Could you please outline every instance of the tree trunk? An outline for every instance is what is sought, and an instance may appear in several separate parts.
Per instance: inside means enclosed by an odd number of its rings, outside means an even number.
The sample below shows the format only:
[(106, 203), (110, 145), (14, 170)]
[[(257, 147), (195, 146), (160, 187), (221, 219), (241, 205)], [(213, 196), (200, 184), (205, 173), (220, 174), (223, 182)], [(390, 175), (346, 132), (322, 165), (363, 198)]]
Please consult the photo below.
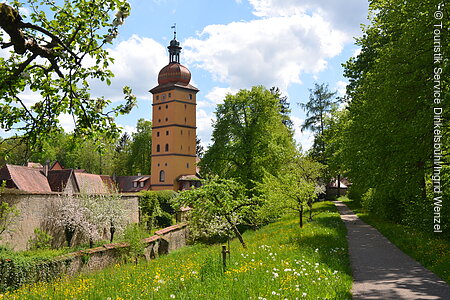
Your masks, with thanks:
[(233, 225), (233, 230), (238, 238), (244, 249), (248, 249), (247, 248), (246, 244), (242, 236), (239, 231), (235, 225)]
[(303, 205), (300, 205), (299, 216), (299, 225), (301, 229), (303, 226)]
[(67, 243), (67, 244), (69, 248), (72, 246), (72, 239), (75, 231), (72, 229), (66, 227), (64, 230)]
[(313, 205), (312, 201), (308, 203), (309, 207), (309, 220), (312, 221), (312, 209)]
[(338, 183), (337, 181), (338, 187), (337, 185), (338, 191), (338, 199), (341, 195), (341, 176), (339, 173), (337, 179)]
[(110, 226), (110, 243), (114, 242), (113, 241), (115, 231), (115, 227), (113, 223), (111, 221)]

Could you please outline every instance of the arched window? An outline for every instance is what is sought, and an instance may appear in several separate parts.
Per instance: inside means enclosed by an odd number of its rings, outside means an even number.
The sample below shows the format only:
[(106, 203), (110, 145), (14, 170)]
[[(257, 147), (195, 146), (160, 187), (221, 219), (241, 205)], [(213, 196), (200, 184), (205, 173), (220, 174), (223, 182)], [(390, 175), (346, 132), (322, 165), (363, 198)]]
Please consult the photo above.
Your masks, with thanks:
[(165, 151), (168, 152), (169, 150), (169, 144), (166, 144), (165, 147)]
[(160, 152), (160, 145), (158, 144), (156, 148), (156, 152)]
[(162, 169), (159, 174), (159, 180), (160, 182), (164, 182), (165, 180), (165, 173)]

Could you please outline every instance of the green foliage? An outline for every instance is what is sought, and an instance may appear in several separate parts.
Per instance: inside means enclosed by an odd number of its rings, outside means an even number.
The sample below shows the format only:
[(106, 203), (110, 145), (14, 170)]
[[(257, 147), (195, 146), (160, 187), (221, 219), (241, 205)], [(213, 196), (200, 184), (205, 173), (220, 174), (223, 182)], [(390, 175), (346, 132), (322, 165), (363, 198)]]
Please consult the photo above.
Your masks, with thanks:
[(130, 146), (131, 153), (128, 158), (128, 165), (131, 170), (130, 174), (135, 174), (139, 173), (144, 174), (150, 174), (151, 166), (151, 157), (152, 135), (152, 122), (143, 119), (139, 119), (136, 128), (137, 132), (132, 134), (133, 140)]
[(241, 90), (235, 95), (227, 95), (223, 104), (218, 105), (215, 113), (217, 120), (213, 125), (213, 144), (208, 149), (200, 163), (202, 173), (218, 175), (223, 178), (233, 178), (244, 185), (247, 189), (251, 193), (257, 182), (262, 182), (265, 171), (273, 175), (277, 175), (280, 169), (295, 153), (295, 145), (290, 128), (283, 123), (287, 117), (281, 113), (280, 95), (274, 94), (259, 85), (249, 90)]
[(51, 242), (53, 238), (52, 236), (39, 228), (35, 228), (34, 231), (35, 236), (28, 241), (29, 249), (33, 250), (40, 249), (50, 249), (51, 247)]
[(161, 227), (167, 227), (172, 225), (172, 215), (176, 212), (172, 206), (174, 198), (178, 195), (175, 191), (141, 191), (139, 198), (141, 213), (142, 216), (141, 221), (150, 232), (154, 226)]
[(144, 225), (149, 232), (156, 224), (156, 217), (161, 215), (161, 210), (156, 192), (152, 191), (142, 191), (139, 196), (139, 199), (141, 214), (143, 216), (143, 220), (146, 220)]
[(351, 290), (352, 280), (347, 249), (346, 230), (333, 204), (328, 202), (315, 204), (315, 211), (320, 212), (315, 221), (307, 224), (299, 230), (295, 216), (288, 216), (257, 231), (247, 231), (243, 236), (248, 242), (248, 250), (242, 249), (237, 240), (231, 242), (231, 254), (227, 272), (223, 273), (220, 255), (221, 245), (210, 246), (198, 245), (183, 248), (149, 262), (136, 265), (127, 265), (115, 266), (102, 271), (75, 277), (63, 278), (57, 283), (22, 288), (14, 293), (5, 295), (5, 298), (28, 299), (44, 298), (49, 299), (64, 299), (68, 293), (74, 298), (103, 299), (117, 295), (125, 299), (201, 299), (221, 300), (236, 299), (256, 299), (260, 297), (268, 299), (351, 299)]
[(0, 293), (14, 290), (26, 284), (30, 284), (39, 281), (51, 281), (60, 276), (59, 272), (61, 269), (59, 264), (64, 263), (62, 262), (53, 260), (54, 257), (61, 254), (61, 251), (53, 250), (44, 250), (23, 252), (16, 252), (9, 250), (0, 248)]
[[(119, 130), (114, 121), (115, 117), (129, 112), (135, 104), (135, 98), (128, 87), (123, 88), (125, 103), (114, 107), (110, 107), (111, 101), (102, 97), (91, 95), (89, 85), (95, 79), (109, 84), (113, 75), (108, 68), (112, 60), (104, 46), (110, 43), (118, 35), (118, 28), (129, 14), (130, 6), (127, 1), (115, 0), (100, 1), (92, 0), (70, 1), (49, 1), (27, 0), (25, 1), (10, 1), (11, 5), (3, 4), (0, 13), (0, 44), (3, 48), (10, 49), (9, 55), (0, 59), (0, 119), (0, 127), (6, 130), (17, 129), (24, 133), (24, 141), (36, 147), (51, 134), (62, 130), (58, 117), (64, 114), (72, 115), (76, 126), (74, 135), (93, 138), (100, 134), (110, 137), (117, 136)], [(28, 108), (21, 94), (28, 88), (34, 93), (35, 104)], [(27, 7), (30, 12), (29, 16), (20, 16), (19, 8)], [(14, 22), (8, 21), (8, 10), (17, 14)]]
[(326, 118), (336, 106), (337, 101), (334, 98), (336, 92), (330, 92), (328, 88), (328, 84), (319, 84), (315, 83), (314, 89), (310, 89), (309, 101), (306, 103), (301, 103), (300, 105), (306, 112), (307, 118), (301, 128), (303, 130), (310, 129), (314, 134), (314, 143), (310, 152), (311, 156), (322, 163), (326, 162), (325, 152), (326, 148), (326, 143), (323, 134), (326, 127)]
[[(427, 183), (433, 171), (433, 155), (434, 129), (438, 129), (441, 136), (442, 161), (441, 180), (443, 186), (448, 186), (448, 177), (444, 176), (449, 160), (449, 125), (443, 121), (442, 126), (433, 127), (433, 107), (445, 107), (450, 80), (449, 76), (436, 77), (434, 68), (441, 66), (445, 75), (449, 73), (449, 61), (445, 59), (437, 65), (433, 62), (434, 46), (434, 34), (433, 29), (438, 22), (433, 16), (437, 8), (438, 1), (393, 1), (377, 0), (370, 3), (370, 25), (364, 28), (364, 36), (357, 40), (362, 52), (355, 58), (351, 58), (345, 66), (345, 74), (350, 82), (347, 88), (348, 109), (340, 122), (341, 131), (335, 140), (340, 142), (336, 150), (342, 167), (353, 183), (352, 190), (361, 195), (372, 189), (364, 198), (364, 205), (381, 215), (395, 222), (432, 230), (432, 220), (434, 212), (431, 206), (433, 191)], [(449, 57), (448, 31), (441, 30), (441, 46), (439, 50), (443, 57)], [(436, 92), (436, 79), (441, 79), (438, 94), (442, 96), (442, 103), (433, 103)], [(443, 210), (441, 215), (444, 225), (450, 218), (449, 210)], [(442, 4), (441, 8), (445, 16), (450, 15), (449, 7)], [(443, 18), (443, 28), (450, 27), (450, 18)], [(444, 108), (443, 120), (448, 120), (450, 111)], [(450, 237), (450, 231), (447, 226), (444, 235)]]
[(149, 235), (146, 230), (138, 224), (129, 224), (124, 231), (124, 238), (125, 242), (129, 244), (129, 246), (123, 250), (127, 251), (124, 254), (125, 258), (136, 263), (137, 264), (139, 259), (144, 255), (145, 244), (141, 241)]
[(216, 176), (203, 180), (201, 187), (195, 189), (182, 191), (174, 201), (180, 207), (193, 207), (190, 217), (190, 234), (194, 240), (209, 241), (215, 241), (222, 238), (228, 238), (235, 234), (245, 249), (246, 245), (238, 228), (237, 225), (242, 223), (246, 214), (246, 208), (260, 204), (246, 196), (246, 190), (243, 185), (233, 180), (223, 179)]
[(286, 210), (298, 212), (300, 228), (303, 224), (302, 217), (306, 205), (310, 205), (324, 189), (319, 182), (324, 166), (319, 163), (305, 157), (298, 156), (283, 168), (283, 172), (277, 177), (266, 173), (263, 183), (258, 186), (261, 193), (261, 197), (264, 202), (257, 214), (261, 222), (270, 221), (284, 214)]

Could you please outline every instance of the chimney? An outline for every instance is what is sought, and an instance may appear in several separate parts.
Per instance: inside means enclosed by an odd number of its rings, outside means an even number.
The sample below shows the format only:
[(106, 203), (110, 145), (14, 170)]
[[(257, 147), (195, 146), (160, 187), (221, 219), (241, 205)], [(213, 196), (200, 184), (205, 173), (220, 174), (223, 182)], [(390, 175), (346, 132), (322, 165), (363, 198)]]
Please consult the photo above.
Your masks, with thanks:
[(46, 160), (46, 162), (43, 169), (44, 171), (45, 178), (46, 177), (48, 177), (48, 174), (50, 162), (49, 160)]

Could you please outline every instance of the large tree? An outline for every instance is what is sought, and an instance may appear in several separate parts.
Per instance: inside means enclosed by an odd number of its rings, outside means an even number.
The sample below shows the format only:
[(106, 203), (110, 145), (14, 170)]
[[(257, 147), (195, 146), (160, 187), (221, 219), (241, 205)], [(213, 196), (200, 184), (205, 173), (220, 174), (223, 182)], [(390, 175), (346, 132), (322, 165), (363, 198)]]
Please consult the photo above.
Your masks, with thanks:
[(328, 84), (321, 84), (315, 83), (314, 89), (310, 89), (309, 101), (306, 103), (301, 103), (300, 106), (306, 111), (307, 117), (301, 128), (302, 131), (307, 130), (311, 130), (314, 134), (314, 143), (310, 154), (319, 161), (325, 164), (326, 160), (324, 155), (326, 147), (325, 141), (323, 137), (324, 130), (326, 129), (326, 119), (335, 107), (337, 102), (335, 98), (336, 92), (331, 92), (328, 87)]
[(275, 175), (280, 171), (282, 166), (293, 156), (296, 150), (291, 130), (283, 123), (285, 119), (281, 112), (280, 101), (278, 97), (263, 87), (259, 86), (248, 90), (241, 90), (235, 95), (227, 95), (223, 104), (217, 105), (216, 116), (217, 120), (213, 125), (212, 145), (205, 154), (200, 164), (202, 172), (215, 174), (225, 178), (234, 178), (240, 182), (249, 190), (253, 188), (256, 182), (261, 182), (265, 172)]
[[(433, 171), (433, 129), (439, 129), (442, 136), (443, 157), (444, 167), (441, 175), (448, 174), (448, 140), (449, 128), (447, 124), (433, 128), (433, 101), (436, 96), (436, 89), (444, 102), (449, 85), (449, 76), (436, 76), (436, 68), (442, 68), (443, 72), (448, 72), (448, 60), (433, 60), (434, 53), (448, 58), (448, 49), (449, 7), (443, 5), (439, 8), (440, 1), (427, 1), (413, 0), (409, 1), (377, 0), (371, 2), (371, 25), (365, 28), (363, 37), (358, 40), (362, 52), (355, 58), (350, 59), (345, 66), (345, 73), (350, 81), (347, 91), (350, 102), (348, 110), (348, 121), (344, 135), (345, 142), (342, 151), (346, 166), (353, 182), (354, 188), (366, 193), (364, 203), (378, 213), (398, 222), (404, 222), (417, 227), (432, 229), (432, 190), (427, 187), (427, 179), (431, 183), (430, 176)], [(437, 28), (441, 22), (433, 17), (438, 9), (444, 10), (445, 17), (442, 21), (442, 29)], [(443, 120), (449, 117), (449, 109), (444, 109)]]
[[(110, 79), (113, 75), (107, 68), (113, 60), (103, 46), (111, 43), (118, 33), (118, 28), (129, 14), (130, 7), (126, 0), (89, 0), (69, 1), (34, 0), (18, 1), (0, 4), (0, 48), (11, 50), (6, 56), (0, 57), (0, 128), (8, 131), (13, 129), (26, 136), (23, 140), (32, 145), (36, 144), (47, 137), (49, 133), (61, 129), (58, 118), (63, 114), (71, 114), (76, 125), (75, 134), (93, 137), (99, 132), (108, 136), (116, 135), (120, 132), (114, 122), (114, 117), (119, 114), (128, 113), (134, 105), (135, 99), (128, 87), (124, 87), (125, 103), (111, 108), (110, 101), (99, 95), (91, 96), (89, 84), (92, 80), (99, 80), (110, 84)], [(25, 100), (24, 93), (32, 93), (34, 97), (32, 105)], [(22, 8), (30, 14), (21, 14)]]
[(128, 167), (131, 168), (131, 173), (134, 175), (138, 173), (145, 174), (150, 174), (151, 166), (151, 157), (152, 135), (152, 122), (141, 118), (137, 121), (136, 132), (132, 134), (131, 152), (128, 161)]

